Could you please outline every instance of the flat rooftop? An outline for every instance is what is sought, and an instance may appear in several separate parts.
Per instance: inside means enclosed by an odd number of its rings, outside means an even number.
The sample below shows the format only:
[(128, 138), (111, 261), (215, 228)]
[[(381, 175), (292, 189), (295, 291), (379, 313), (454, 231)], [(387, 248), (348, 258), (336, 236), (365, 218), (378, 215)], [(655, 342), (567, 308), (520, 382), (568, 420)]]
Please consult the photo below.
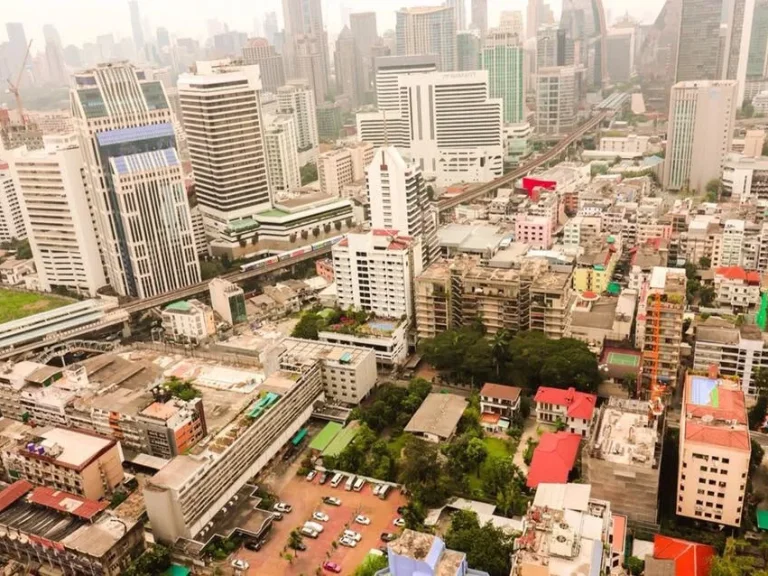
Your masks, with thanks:
[(658, 429), (658, 419), (653, 416), (647, 401), (612, 398), (602, 410), (597, 431), (590, 440), (591, 456), (618, 464), (638, 466), (650, 469), (654, 464), (655, 445), (659, 438)]
[(356, 366), (363, 361), (373, 352), (368, 348), (328, 343), (318, 341), (293, 338), (286, 338), (282, 343), (286, 350), (282, 357), (291, 356), (304, 360), (321, 360), (339, 365), (343, 365), (351, 368)]
[(444, 439), (450, 437), (457, 425), (468, 404), (463, 397), (453, 394), (430, 393), (426, 398), (405, 427), (405, 432), (428, 434), (437, 436)]
[(744, 395), (737, 382), (694, 375), (688, 375), (685, 386), (683, 410), (681, 416), (681, 429), (684, 424), (686, 441), (712, 445), (727, 449), (750, 452), (751, 447), (750, 433), (747, 425), (747, 417)]
[(46, 440), (42, 445), (50, 445), (54, 443), (62, 448), (62, 452), (54, 458), (59, 463), (78, 468), (84, 466), (97, 457), (104, 451), (115, 444), (114, 440), (99, 436), (81, 433), (73, 430), (60, 428), (53, 428), (39, 435)]

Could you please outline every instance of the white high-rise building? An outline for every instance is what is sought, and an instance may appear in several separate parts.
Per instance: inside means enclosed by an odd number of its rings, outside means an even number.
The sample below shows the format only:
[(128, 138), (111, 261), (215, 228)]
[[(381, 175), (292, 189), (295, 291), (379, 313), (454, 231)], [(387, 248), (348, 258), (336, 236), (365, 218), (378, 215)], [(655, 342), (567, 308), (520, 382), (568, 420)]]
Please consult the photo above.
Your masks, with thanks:
[(15, 150), (9, 159), (21, 201), (23, 217), (29, 232), (29, 242), (33, 255), (41, 289), (47, 292), (59, 287), (93, 296), (106, 284), (96, 233), (89, 208), (87, 195), (82, 176), (83, 156), (75, 134), (44, 137), (45, 149), (30, 151), (23, 147)]
[[(253, 219), (254, 214), (272, 208), (264, 141), (263, 117), (259, 97), (261, 83), (258, 65), (232, 65), (229, 60), (217, 61), (197, 62), (197, 74), (182, 74), (178, 81), (178, 90), (185, 131), (195, 177), (196, 194), (208, 236), (215, 239), (230, 239), (230, 223), (240, 230)], [(249, 230), (254, 233), (257, 226), (250, 226)]]
[(446, 0), (445, 6), (452, 8), (454, 11), (454, 19), (457, 31), (462, 31), (467, 29), (466, 16), (466, 7), (465, 0)]
[(456, 66), (456, 30), (454, 8), (447, 6), (436, 6), (434, 7), (422, 7), (402, 8), (396, 12), (396, 47), (397, 55), (403, 56), (410, 55), (433, 54), (437, 56), (439, 70), (446, 72), (453, 71)]
[(567, 134), (576, 126), (577, 94), (576, 69), (572, 66), (554, 66), (556, 67), (541, 68), (536, 76), (537, 88), (536, 131), (541, 134)]
[(375, 61), (375, 83), (377, 107), (379, 111), (386, 110), (395, 112), (400, 111), (403, 103), (398, 79), (403, 75), (433, 72), (437, 71), (437, 63), (435, 55), (423, 55), (378, 57)]
[(421, 238), (422, 257), (424, 269), (437, 258), (439, 250), (436, 229), (436, 212), (429, 200), (420, 168), (415, 164), (408, 164), (394, 147), (377, 149), (367, 171), (367, 183), (372, 227), (378, 229), (398, 229), (404, 235)]
[(721, 176), (726, 156), (730, 152), (737, 105), (738, 82), (731, 80), (721, 81), (695, 81), (679, 82), (672, 87), (671, 94), (664, 171), (664, 187), (670, 189), (679, 190), (685, 187), (702, 192), (709, 181)]
[(354, 308), (372, 312), (381, 317), (388, 318), (412, 317), (413, 307), (413, 279), (422, 272), (421, 242), (419, 238), (401, 235), (397, 230), (374, 229), (366, 233), (352, 233), (333, 247), (332, 254), (338, 302), (342, 308)]
[(278, 113), (293, 115), (296, 127), (298, 150), (301, 152), (317, 148), (319, 141), (316, 112), (315, 98), (312, 90), (306, 82), (302, 80), (292, 81), (278, 89)]
[(504, 150), (502, 100), (488, 97), (489, 81), (488, 71), (478, 70), (458, 73), (435, 72), (398, 75), (399, 110), (362, 113), (357, 115), (358, 134), (361, 140), (380, 146), (391, 144), (408, 153), (413, 161), (417, 163), (425, 175), (436, 177), (438, 187), (460, 182), (486, 182), (502, 175)]
[(317, 160), (318, 178), (322, 192), (332, 196), (342, 196), (344, 187), (365, 177), (365, 172), (373, 159), (375, 150), (371, 144), (363, 142), (330, 150), (319, 155)]
[(295, 123), (293, 115), (282, 114), (268, 119), (268, 123), (264, 134), (267, 165), (272, 192), (275, 197), (289, 193), (299, 188), (301, 184)]
[(99, 237), (100, 247), (109, 282), (118, 294), (146, 298), (167, 290), (175, 290), (200, 280), (198, 258), (191, 232), (190, 211), (177, 154), (172, 112), (161, 81), (147, 81), (144, 72), (127, 63), (117, 61), (75, 74), (71, 97), (71, 106), (83, 154), (87, 187)]
[(8, 242), (14, 239), (21, 240), (27, 238), (27, 232), (24, 223), (17, 185), (15, 183), (11, 171), (4, 169), (0, 169), (0, 243)]

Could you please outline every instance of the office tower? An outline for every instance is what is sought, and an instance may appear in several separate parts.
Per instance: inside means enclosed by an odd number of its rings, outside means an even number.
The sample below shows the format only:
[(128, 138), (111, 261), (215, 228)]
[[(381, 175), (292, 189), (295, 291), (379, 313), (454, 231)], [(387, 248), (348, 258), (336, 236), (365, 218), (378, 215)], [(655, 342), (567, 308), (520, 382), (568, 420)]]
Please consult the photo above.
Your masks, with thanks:
[(33, 151), (22, 148), (16, 149), (9, 159), (20, 196), (23, 216), (29, 233), (29, 241), (42, 291), (51, 291), (58, 287), (95, 297), (98, 289), (106, 284), (96, 233), (92, 221), (88, 198), (81, 171), (84, 160), (76, 135), (45, 136), (45, 149)]
[(28, 235), (25, 226), (20, 199), (20, 195), (17, 184), (14, 181), (12, 172), (7, 168), (0, 167), (0, 243), (10, 242), (12, 240), (24, 240)]
[[(246, 225), (251, 236), (257, 227), (252, 219), (255, 214), (271, 207), (271, 201), (264, 146), (263, 129), (264, 122), (259, 101), (260, 80), (258, 66), (232, 64), (228, 61), (198, 62), (197, 74), (182, 74), (178, 80), (178, 90), (188, 145), (195, 176), (196, 194), (208, 236), (230, 242), (235, 229), (241, 232)], [(226, 113), (218, 112), (223, 106)]]
[(766, 75), (766, 56), (768, 52), (768, 0), (756, 0), (752, 25), (749, 48), (747, 70), (746, 74), (747, 78), (761, 79)]
[(557, 66), (553, 67), (540, 68), (536, 76), (537, 87), (536, 94), (537, 99), (536, 116), (536, 131), (540, 134), (565, 134), (570, 133), (576, 124), (576, 113), (578, 101), (576, 69), (572, 66)]
[(290, 76), (307, 80), (312, 88), (317, 103), (323, 102), (327, 93), (329, 72), (327, 35), (323, 26), (321, 0), (284, 0), (283, 5), (286, 39), (286, 48), (285, 53), (288, 58)]
[(141, 54), (143, 52), (144, 44), (144, 39), (142, 23), (139, 9), (138, 0), (128, 0), (133, 40), (135, 48), (137, 54)]
[(274, 196), (285, 195), (301, 186), (295, 123), (292, 115), (286, 114), (281, 114), (270, 119), (264, 133), (264, 140), (266, 152), (266, 160), (271, 190)]
[(6, 24), (6, 30), (8, 39), (7, 50), (7, 67), (11, 78), (15, 80), (20, 71), (27, 49), (28, 43), (22, 23), (10, 22)]
[(471, 22), (470, 27), (478, 30), (483, 38), (488, 28), (488, 11), (487, 0), (471, 0)]
[(524, 49), (520, 42), (520, 37), (510, 29), (491, 29), (486, 37), (482, 55), (482, 69), (487, 70), (489, 75), (489, 94), (491, 98), (498, 98), (502, 99), (504, 107), (503, 115), (505, 123), (519, 123), (525, 120), (524, 105), (524, 76), (523, 71)]
[(587, 68), (587, 80), (590, 85), (597, 88), (602, 86), (607, 80), (607, 56), (606, 41), (607, 29), (603, 7), (602, 0), (564, 0), (560, 23), (560, 27), (566, 31), (566, 36), (574, 45), (574, 64)]
[(422, 264), (425, 268), (438, 257), (439, 248), (436, 231), (437, 214), (429, 199), (422, 173), (418, 165), (406, 162), (395, 147), (381, 147), (375, 151), (373, 160), (366, 173), (366, 178), (371, 214), (371, 226), (376, 229), (398, 229), (402, 234), (420, 239), (422, 254)]
[(377, 58), (375, 62), (375, 76), (376, 102), (378, 110), (389, 110), (396, 111), (400, 110), (400, 99), (399, 78), (405, 75), (437, 71), (437, 57), (433, 55), (425, 55), (407, 56), (403, 57), (395, 56)]
[(285, 79), (284, 60), (269, 43), (266, 38), (250, 38), (242, 50), (243, 60), (246, 65), (251, 65), (255, 64), (259, 65), (261, 77), (262, 89), (269, 92), (275, 93), (279, 87), (285, 84)]
[(702, 192), (709, 181), (720, 177), (726, 155), (730, 152), (737, 105), (737, 82), (729, 80), (719, 81), (680, 82), (674, 85), (671, 90), (667, 138), (667, 148), (664, 172), (664, 188), (676, 190), (686, 188)]
[(555, 25), (547, 25), (541, 27), (538, 31), (536, 37), (536, 69), (557, 66), (566, 66), (574, 64), (574, 46), (573, 41), (568, 38), (565, 30)]
[(157, 47), (162, 50), (164, 48), (170, 48), (170, 35), (168, 29), (164, 27), (158, 27), (156, 31), (156, 37)]
[(81, 66), (81, 50), (77, 46), (69, 45), (63, 49), (64, 59), (66, 64), (71, 67), (77, 67)]
[(682, 5), (682, 0), (666, 0), (654, 23), (650, 26), (643, 27), (643, 36), (637, 56), (637, 70), (644, 80), (642, 89), (645, 103), (647, 109), (666, 113), (668, 109), (668, 101), (671, 88), (675, 81), (678, 43)]
[(317, 147), (319, 143), (317, 124), (315, 99), (312, 90), (307, 83), (301, 80), (294, 80), (278, 89), (278, 111), (282, 114), (292, 114), (296, 127), (296, 138), (299, 151), (306, 151)]
[(235, 58), (241, 55), (243, 48), (247, 43), (248, 39), (246, 33), (234, 31), (228, 31), (218, 34), (213, 37), (213, 47), (215, 58)]
[(544, 25), (549, 25), (555, 23), (554, 15), (549, 5), (543, 0), (528, 0), (527, 8), (526, 27), (526, 38), (529, 39), (535, 38), (540, 27)]
[(345, 26), (340, 33), (337, 39), (334, 59), (335, 63), (336, 87), (338, 96), (344, 96), (349, 99), (351, 107), (355, 107), (362, 103), (363, 88), (362, 75), (362, 61), (355, 38), (349, 28)]
[(404, 8), (397, 11), (396, 38), (396, 53), (400, 56), (432, 54), (437, 56), (438, 71), (454, 71), (456, 64), (456, 33), (453, 8), (444, 7), (426, 7)]
[(43, 25), (43, 32), (45, 40), (45, 58), (51, 82), (57, 85), (66, 85), (68, 81), (68, 75), (66, 65), (64, 52), (59, 34), (55, 27), (49, 24)]
[(457, 71), (462, 71), (477, 70), (481, 68), (480, 62), (482, 41), (477, 30), (466, 30), (457, 32)]
[(263, 28), (264, 30), (264, 37), (267, 39), (268, 43), (274, 45), (275, 41), (275, 36), (278, 32), (277, 16), (275, 12), (268, 12), (264, 14)]
[(181, 166), (177, 156), (172, 113), (162, 85), (159, 81), (145, 81), (144, 73), (127, 63), (104, 64), (75, 75), (70, 98), (81, 150), (84, 155), (89, 201), (97, 229), (100, 247), (109, 282), (118, 294), (143, 298), (180, 288), (199, 281), (200, 275)]
[(609, 29), (606, 42), (607, 50), (607, 66), (608, 76), (612, 83), (627, 83), (632, 76), (635, 66), (635, 58), (637, 30), (635, 27), (622, 27)]
[(500, 18), (499, 28), (510, 31), (518, 36), (520, 42), (522, 43), (524, 39), (523, 28), (523, 21), (522, 12), (517, 10), (513, 11), (502, 11)]
[(457, 31), (463, 31), (467, 29), (466, 22), (466, 9), (465, 0), (446, 0), (445, 5), (446, 6), (454, 10), (454, 19)]
[(359, 52), (361, 60), (361, 80), (364, 93), (368, 93), (372, 90), (373, 78), (373, 48), (378, 41), (377, 21), (375, 12), (350, 13), (350, 28)]

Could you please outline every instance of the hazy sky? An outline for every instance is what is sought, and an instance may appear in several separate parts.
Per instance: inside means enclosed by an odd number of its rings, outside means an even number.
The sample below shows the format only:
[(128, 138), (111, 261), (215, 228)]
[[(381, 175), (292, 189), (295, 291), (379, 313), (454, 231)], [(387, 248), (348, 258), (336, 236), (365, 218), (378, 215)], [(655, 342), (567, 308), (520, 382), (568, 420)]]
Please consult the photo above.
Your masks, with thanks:
[[(34, 39), (33, 53), (43, 48), (42, 25), (50, 23), (56, 26), (65, 45), (93, 41), (98, 34), (113, 33), (117, 37), (131, 37), (131, 31), (127, 0), (4, 0), (0, 14), (4, 22), (23, 22), (28, 39)], [(282, 26), (282, 1), (276, 0), (139, 0), (142, 18), (147, 19), (152, 29), (161, 26), (168, 28), (172, 35), (201, 38), (206, 35), (206, 22), (210, 19), (217, 19), (227, 24), (230, 29), (253, 33), (255, 18), (262, 19), (265, 12), (275, 11)], [(325, 23), (332, 35), (342, 27), (342, 12), (377, 11), (379, 33), (394, 26), (394, 10), (405, 5), (430, 5), (441, 4), (443, 0), (322, 0)], [(644, 21), (653, 21), (665, 0), (603, 0), (604, 6), (614, 19), (629, 10), (632, 15)], [(525, 10), (528, 0), (488, 0), (490, 26), (496, 25), (501, 10)], [(549, 0), (556, 12), (560, 10), (561, 0)], [(7, 38), (4, 24), (0, 32), (0, 42)], [(466, 1), (468, 13), (471, 0)]]

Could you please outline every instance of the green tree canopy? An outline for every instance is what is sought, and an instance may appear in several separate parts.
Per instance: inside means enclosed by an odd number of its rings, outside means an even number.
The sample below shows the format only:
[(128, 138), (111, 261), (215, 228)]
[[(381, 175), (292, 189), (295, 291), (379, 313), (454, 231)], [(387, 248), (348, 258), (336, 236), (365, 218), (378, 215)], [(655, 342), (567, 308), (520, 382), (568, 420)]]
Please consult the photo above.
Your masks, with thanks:
[(508, 576), (511, 569), (511, 557), (514, 550), (514, 537), (488, 523), (481, 525), (475, 512), (466, 510), (459, 510), (452, 516), (451, 525), (445, 537), (446, 546), (451, 549), (463, 552), (467, 555), (468, 565), (472, 568), (486, 571), (492, 576)]

